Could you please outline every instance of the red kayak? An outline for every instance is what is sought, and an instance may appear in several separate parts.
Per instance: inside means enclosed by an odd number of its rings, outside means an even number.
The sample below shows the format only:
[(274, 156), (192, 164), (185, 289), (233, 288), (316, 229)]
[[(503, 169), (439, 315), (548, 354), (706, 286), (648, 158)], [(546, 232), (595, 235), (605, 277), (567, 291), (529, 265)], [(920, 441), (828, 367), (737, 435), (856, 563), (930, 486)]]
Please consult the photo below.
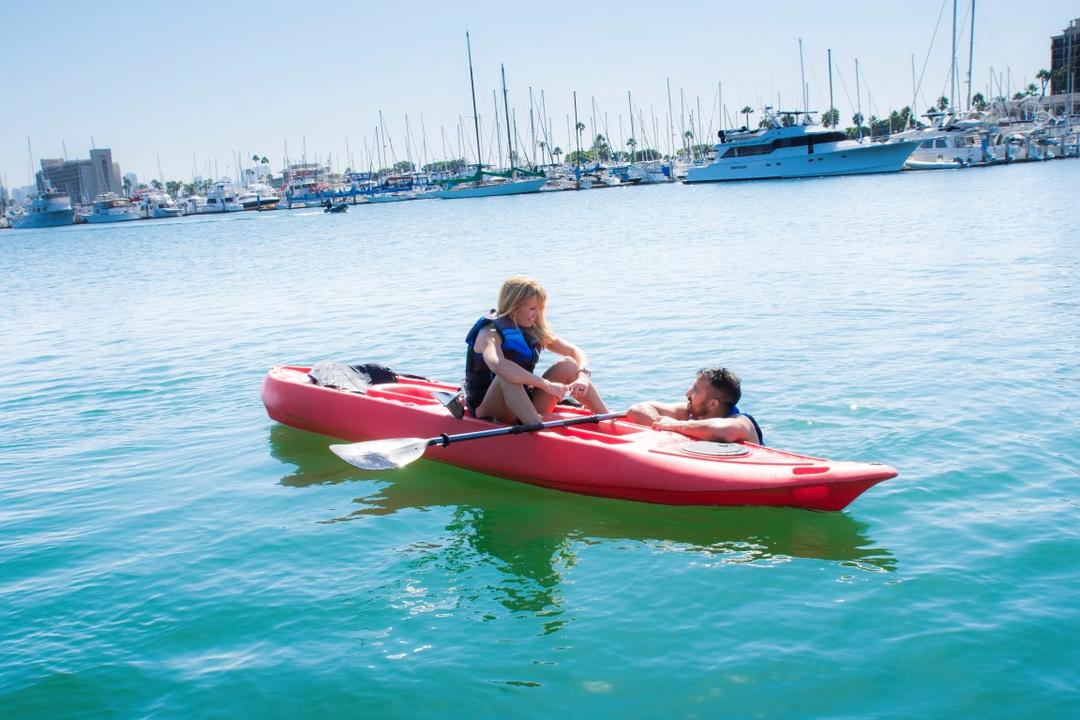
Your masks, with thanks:
[[(656, 430), (622, 420), (606, 421), (429, 447), (425, 457), (484, 473), (564, 491), (596, 496), (675, 505), (750, 505), (783, 506), (832, 511), (841, 510), (870, 487), (898, 474), (892, 467), (875, 463), (839, 462), (790, 453), (749, 443), (727, 444), (695, 441), (678, 433)], [(351, 392), (313, 384), (306, 367), (277, 366), (268, 371), (260, 395), (270, 417), (285, 425), (350, 441), (453, 435), (506, 427), (470, 417), (456, 419), (432, 393), (457, 392), (456, 385), (398, 375), (396, 382), (369, 385), (364, 392)], [(554, 417), (567, 419), (590, 415), (586, 410), (559, 405)]]

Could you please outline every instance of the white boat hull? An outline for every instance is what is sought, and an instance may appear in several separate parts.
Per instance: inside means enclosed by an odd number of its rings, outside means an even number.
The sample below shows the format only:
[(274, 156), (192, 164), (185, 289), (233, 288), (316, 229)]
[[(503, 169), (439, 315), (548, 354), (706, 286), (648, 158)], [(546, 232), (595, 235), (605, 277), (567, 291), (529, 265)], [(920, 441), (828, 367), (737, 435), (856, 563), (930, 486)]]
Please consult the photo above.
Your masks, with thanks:
[(900, 170), (917, 145), (916, 141), (882, 144), (863, 144), (811, 153), (805, 147), (781, 149), (766, 155), (722, 159), (706, 166), (690, 167), (684, 183), (713, 182), (760, 179), (774, 179), (896, 172)]
[(92, 213), (86, 216), (86, 222), (95, 224), (110, 223), (142, 219), (137, 210), (131, 207), (123, 212), (114, 212)]

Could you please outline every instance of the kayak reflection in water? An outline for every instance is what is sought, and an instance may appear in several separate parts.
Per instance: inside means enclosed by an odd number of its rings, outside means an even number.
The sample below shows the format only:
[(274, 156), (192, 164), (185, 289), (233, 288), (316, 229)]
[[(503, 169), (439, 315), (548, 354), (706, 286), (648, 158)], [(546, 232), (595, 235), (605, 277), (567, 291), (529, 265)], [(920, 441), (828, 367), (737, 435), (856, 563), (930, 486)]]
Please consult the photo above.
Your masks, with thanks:
[[(467, 337), (466, 375), (464, 384), (466, 406), (473, 415), (483, 418), (492, 417), (503, 423), (523, 422), (529, 424), (541, 422), (541, 416), (551, 412), (557, 403), (567, 395), (596, 413), (607, 413), (607, 408), (592, 382), (587, 354), (575, 345), (555, 336), (547, 326), (544, 317), (547, 293), (535, 280), (515, 275), (504, 282), (499, 293), (497, 309), (482, 317), (474, 324)], [(544, 348), (563, 356), (539, 376), (533, 373)]]
[(740, 412), (737, 404), (741, 397), (741, 382), (738, 376), (726, 368), (716, 367), (699, 370), (693, 384), (685, 394), (686, 404), (651, 402), (638, 403), (628, 410), (627, 419), (640, 424), (651, 425), (654, 429), (675, 431), (697, 439), (721, 442), (750, 442), (764, 444), (762, 431), (753, 416)]

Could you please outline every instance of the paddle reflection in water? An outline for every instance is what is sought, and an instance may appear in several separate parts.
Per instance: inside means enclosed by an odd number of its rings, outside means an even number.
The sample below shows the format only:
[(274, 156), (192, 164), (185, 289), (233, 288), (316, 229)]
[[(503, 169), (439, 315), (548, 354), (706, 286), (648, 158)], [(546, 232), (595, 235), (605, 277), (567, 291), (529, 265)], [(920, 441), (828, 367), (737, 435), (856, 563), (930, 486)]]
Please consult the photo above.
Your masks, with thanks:
[(575, 548), (607, 542), (638, 542), (660, 551), (699, 553), (730, 563), (776, 564), (792, 558), (820, 559), (871, 572), (893, 572), (897, 563), (890, 552), (875, 545), (866, 534), (867, 526), (843, 512), (825, 513), (786, 508), (664, 506), (582, 496), (536, 487), (423, 460), (404, 468), (375, 474), (360, 472), (344, 464), (328, 450), (326, 437), (274, 424), (270, 432), (271, 455), (295, 468), (281, 479), (281, 484), (298, 488), (360, 480), (379, 485), (375, 493), (353, 500), (361, 507), (348, 515), (325, 520), (335, 522), (396, 513), (408, 509), (453, 508), (453, 518), (446, 528), (455, 535), (456, 552), (468, 548), (498, 561), (501, 569), (536, 592), (522, 592), (510, 587), (504, 605), (511, 609), (539, 610), (559, 603), (554, 595), (561, 580), (560, 570), (575, 563)]

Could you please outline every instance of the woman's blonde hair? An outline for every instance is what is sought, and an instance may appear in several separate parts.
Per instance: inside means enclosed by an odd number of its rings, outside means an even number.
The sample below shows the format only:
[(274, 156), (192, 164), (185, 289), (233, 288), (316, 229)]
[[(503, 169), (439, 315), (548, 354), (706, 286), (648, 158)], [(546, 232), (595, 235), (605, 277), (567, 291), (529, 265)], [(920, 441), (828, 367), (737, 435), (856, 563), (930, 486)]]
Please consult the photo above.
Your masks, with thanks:
[(501, 316), (510, 314), (516, 309), (534, 298), (539, 302), (539, 313), (532, 327), (522, 329), (528, 334), (532, 336), (543, 348), (556, 338), (547, 326), (544, 315), (546, 303), (546, 291), (537, 281), (523, 276), (513, 276), (506, 280), (501, 287), (498, 298), (497, 313)]

